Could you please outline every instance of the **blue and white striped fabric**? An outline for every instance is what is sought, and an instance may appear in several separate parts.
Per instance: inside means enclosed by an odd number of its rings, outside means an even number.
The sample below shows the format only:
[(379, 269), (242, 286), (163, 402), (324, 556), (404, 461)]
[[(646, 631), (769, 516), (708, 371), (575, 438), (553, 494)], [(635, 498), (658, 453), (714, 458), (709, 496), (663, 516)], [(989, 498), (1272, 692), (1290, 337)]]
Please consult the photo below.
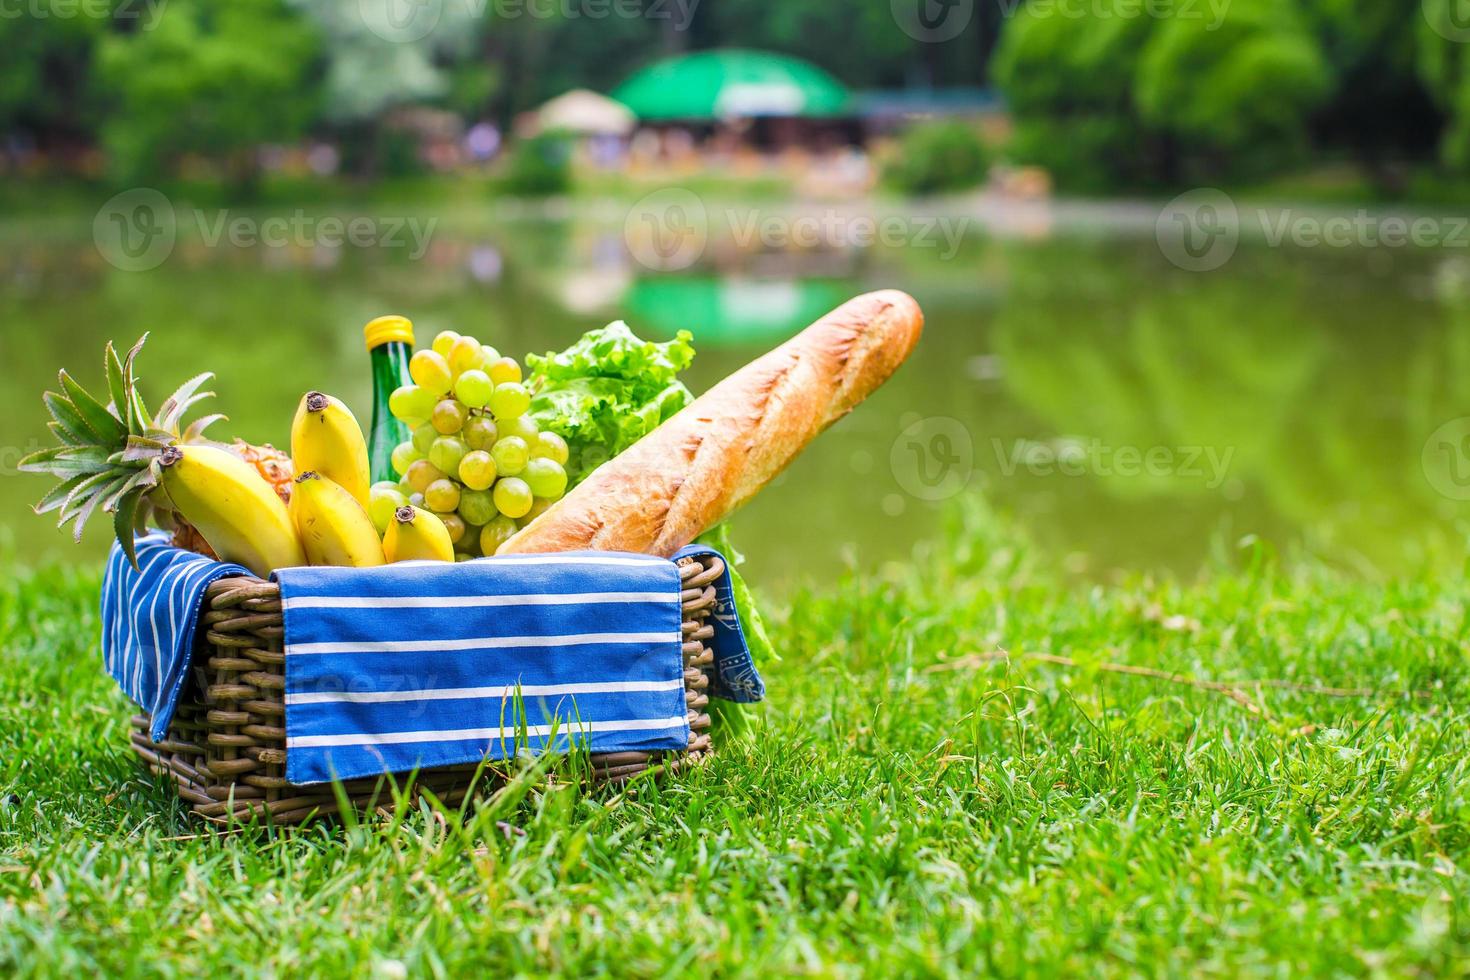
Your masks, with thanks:
[[(688, 738), (683, 676), (680, 582), (675, 562), (643, 555), (590, 552), (499, 557), (455, 564), (411, 562), (371, 569), (301, 568), (280, 570), (285, 632), (287, 780), (304, 784), (505, 757), (521, 749), (564, 748), (574, 741), (594, 752), (682, 749)], [(123, 690), (152, 715), (152, 738), (163, 739), (189, 672), (198, 611), (207, 584), (247, 570), (170, 547), (166, 534), (154, 533), (137, 540), (138, 570), (113, 546), (102, 594), (103, 658)], [(740, 701), (760, 700), (764, 689), (745, 644), (726, 576), (716, 584), (713, 696)], [(708, 554), (710, 549), (693, 546), (681, 554)]]
[(156, 531), (135, 540), (139, 568), (135, 570), (115, 542), (107, 563), (101, 598), (102, 648), (105, 667), (126, 694), (152, 716), (151, 737), (157, 742), (164, 738), (189, 670), (199, 607), (206, 587), (221, 577), (251, 573), (239, 565), (223, 563), (172, 546), (168, 535)]
[(322, 567), (279, 570), (285, 624), (287, 779), (300, 784), (508, 757), (520, 749), (565, 748), (573, 739), (595, 752), (684, 748), (687, 738), (678, 571), (671, 561), (640, 555), (590, 552), (499, 557), (460, 563), (411, 562), (373, 569)]

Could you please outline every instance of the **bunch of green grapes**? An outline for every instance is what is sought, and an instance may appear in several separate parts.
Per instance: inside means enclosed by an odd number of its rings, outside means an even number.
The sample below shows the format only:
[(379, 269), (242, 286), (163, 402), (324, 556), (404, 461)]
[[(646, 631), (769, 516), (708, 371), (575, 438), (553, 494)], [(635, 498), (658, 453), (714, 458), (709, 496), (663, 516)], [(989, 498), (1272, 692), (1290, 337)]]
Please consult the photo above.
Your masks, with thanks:
[(504, 541), (562, 496), (567, 486), (568, 445), (557, 433), (540, 431), (528, 412), (531, 400), (519, 363), (474, 338), (445, 330), (435, 337), (431, 349), (415, 351), (409, 366), (412, 383), (398, 388), (390, 397), (390, 411), (410, 428), (413, 437), (395, 448), (391, 462), (401, 481), (375, 484), (372, 491), (372, 517), (383, 531), (395, 508), (408, 502), (437, 514), (448, 529), (460, 559), (492, 555)]

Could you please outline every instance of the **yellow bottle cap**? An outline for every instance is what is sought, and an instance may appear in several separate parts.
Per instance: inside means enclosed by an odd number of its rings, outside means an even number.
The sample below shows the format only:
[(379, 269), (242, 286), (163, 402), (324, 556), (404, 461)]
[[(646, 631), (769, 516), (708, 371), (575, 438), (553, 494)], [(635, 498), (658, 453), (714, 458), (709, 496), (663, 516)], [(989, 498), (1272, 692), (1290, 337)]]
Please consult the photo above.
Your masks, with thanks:
[(400, 315), (386, 315), (375, 318), (365, 325), (364, 332), (366, 346), (369, 351), (388, 342), (402, 342), (414, 346), (414, 337), (412, 324), (410, 320)]

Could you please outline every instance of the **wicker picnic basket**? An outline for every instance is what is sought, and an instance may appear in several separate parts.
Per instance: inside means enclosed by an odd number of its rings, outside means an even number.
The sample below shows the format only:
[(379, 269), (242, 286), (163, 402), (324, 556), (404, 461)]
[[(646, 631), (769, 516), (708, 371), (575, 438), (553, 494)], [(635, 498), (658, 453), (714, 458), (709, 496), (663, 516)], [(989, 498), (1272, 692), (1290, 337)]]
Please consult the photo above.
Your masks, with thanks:
[[(258, 819), (285, 825), (340, 812), (338, 798), (331, 785), (297, 786), (286, 781), (283, 623), (278, 585), (252, 577), (229, 577), (216, 582), (205, 592), (193, 672), (163, 742), (155, 744), (149, 736), (150, 719), (145, 714), (132, 718), (131, 746), (154, 773), (170, 778), (194, 814), (215, 822)], [(713, 555), (680, 559), (685, 697), (691, 740), (683, 753), (624, 752), (589, 756), (593, 780), (619, 783), (654, 767), (672, 770), (698, 762), (711, 751), (708, 691), (714, 656), (708, 642), (714, 634), (708, 618), (715, 603), (715, 583), (725, 570), (722, 560)], [(413, 790), (428, 790), (450, 805), (462, 801), (469, 792), (497, 786), (501, 773), (493, 766), (460, 765), (419, 771)], [(348, 781), (341, 784), (351, 807), (365, 812), (391, 801), (388, 781), (383, 777)]]

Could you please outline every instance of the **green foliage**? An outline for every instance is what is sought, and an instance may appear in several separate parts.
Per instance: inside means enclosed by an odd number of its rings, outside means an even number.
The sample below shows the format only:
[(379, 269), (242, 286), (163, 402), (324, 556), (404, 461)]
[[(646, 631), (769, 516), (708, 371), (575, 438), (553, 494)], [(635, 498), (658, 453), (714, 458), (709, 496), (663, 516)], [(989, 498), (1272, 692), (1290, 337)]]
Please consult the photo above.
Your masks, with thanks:
[(520, 196), (535, 197), (551, 196), (566, 193), (571, 187), (571, 143), (563, 134), (544, 133), (533, 137), (517, 141), (512, 148), (501, 183), (502, 189), (507, 193)]
[(527, 781), (465, 811), (430, 801), (345, 826), (219, 831), (189, 820), (165, 783), (143, 774), (127, 746), (127, 706), (97, 662), (96, 575), (54, 570), (0, 576), (0, 630), (9, 640), (0, 675), (1, 970), (20, 976), (166, 974), (465, 975), (493, 962), (504, 975), (829, 975), (1453, 975), (1470, 957), (1470, 672), (1462, 655), (1469, 593), (1461, 577), (1364, 586), (1309, 565), (1285, 571), (1257, 553), (1242, 553), (1244, 568), (1189, 586), (1136, 580), (1074, 592), (1036, 570), (1022, 541), (978, 511), (910, 567), (882, 577), (854, 574), (786, 597), (772, 633), (785, 659), (762, 666), (773, 695), (755, 738), (721, 747), (708, 764), (678, 777), (589, 794)]
[(1290, 0), (1234, 0), (1218, 25), (1202, 17), (1179, 17), (1159, 22), (1144, 51), (1135, 78), (1135, 99), (1143, 120), (1172, 136), (1185, 178), (1204, 179), (1224, 173), (1247, 177), (1265, 173), (1298, 156), (1307, 143), (1306, 124), (1310, 113), (1330, 93), (1331, 77), (1318, 45), (1296, 15)]
[(884, 181), (902, 193), (921, 195), (968, 189), (982, 182), (988, 171), (988, 152), (977, 133), (969, 126), (960, 122), (946, 121), (914, 126), (905, 132), (893, 157), (884, 168)]
[(1017, 139), (1011, 150), (1019, 160), (1049, 167), (1061, 186), (1092, 191), (1150, 183), (1249, 177), (1294, 158), (1306, 144), (1311, 113), (1331, 91), (1332, 78), (1318, 43), (1289, 0), (1236, 0), (1217, 18), (1199, 5), (1164, 17), (1120, 17), (1111, 7), (1077, 8), (1084, 16), (1063, 16), (1056, 4), (1027, 4), (1008, 27), (996, 54), (995, 76), (1017, 115)]
[(258, 143), (296, 139), (314, 117), (317, 105), (312, 69), (319, 50), (316, 33), (278, 0), (171, 0), (153, 30), (107, 36), (101, 48), (100, 79), (113, 107), (102, 129), (102, 139), (118, 177), (132, 180), (163, 171), (185, 154), (195, 154), (222, 162), (233, 179), (246, 182), (255, 174), (253, 152)]
[(1009, 22), (992, 64), (993, 76), (1016, 116), (1016, 131), (1009, 155), (1020, 161), (1046, 167), (1060, 186), (1079, 191), (1093, 192), (1142, 183), (1151, 171), (1149, 152), (1162, 135), (1142, 121), (1133, 103), (1133, 81), (1152, 23), (1145, 18), (1080, 18), (1056, 16), (1055, 7), (1026, 5)]
[(28, 16), (18, 13), (0, 16), (0, 126), (0, 130), (26, 130), (43, 134), (57, 132), (78, 135), (92, 120), (97, 106), (91, 84), (91, 69), (98, 41), (109, 21), (85, 15), (66, 18)]

